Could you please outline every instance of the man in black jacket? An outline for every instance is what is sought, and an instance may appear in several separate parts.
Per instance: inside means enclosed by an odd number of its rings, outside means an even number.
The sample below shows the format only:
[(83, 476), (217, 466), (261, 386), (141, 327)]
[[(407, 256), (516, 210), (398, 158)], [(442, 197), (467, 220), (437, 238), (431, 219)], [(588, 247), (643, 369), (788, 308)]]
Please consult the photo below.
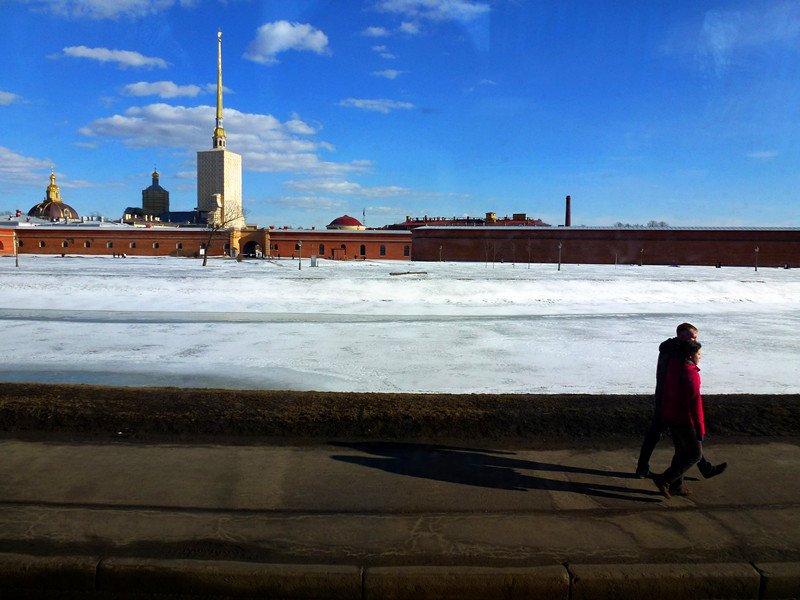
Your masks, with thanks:
[[(680, 348), (683, 341), (696, 341), (698, 329), (689, 323), (681, 323), (676, 329), (676, 337), (666, 340), (660, 344), (656, 376), (655, 405), (654, 415), (649, 429), (646, 434), (641, 450), (636, 471), (636, 477), (651, 477), (649, 466), (650, 458), (656, 445), (661, 438), (665, 427), (662, 422), (661, 415), (661, 404), (664, 393), (667, 366), (672, 359), (678, 359), (680, 355)], [(727, 462), (714, 466), (702, 456), (697, 466), (704, 478), (710, 478), (722, 473), (727, 467)]]

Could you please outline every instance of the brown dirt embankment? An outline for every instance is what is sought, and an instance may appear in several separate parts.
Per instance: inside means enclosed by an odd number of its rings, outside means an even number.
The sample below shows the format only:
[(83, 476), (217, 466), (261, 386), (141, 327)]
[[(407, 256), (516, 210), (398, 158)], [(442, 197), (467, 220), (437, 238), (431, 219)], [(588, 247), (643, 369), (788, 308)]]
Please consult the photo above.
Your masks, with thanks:
[[(15, 383), (1, 383), (0, 388), (0, 431), (7, 435), (74, 435), (83, 437), (170, 441), (211, 440), (235, 443), (254, 440), (383, 439), (521, 441), (544, 444), (575, 441), (610, 442), (640, 440), (652, 416), (652, 395), (399, 394), (385, 393), (346, 393), (165, 388), (145, 388)], [(716, 395), (704, 397), (708, 434), (717, 438), (797, 437), (800, 433), (800, 395)]]

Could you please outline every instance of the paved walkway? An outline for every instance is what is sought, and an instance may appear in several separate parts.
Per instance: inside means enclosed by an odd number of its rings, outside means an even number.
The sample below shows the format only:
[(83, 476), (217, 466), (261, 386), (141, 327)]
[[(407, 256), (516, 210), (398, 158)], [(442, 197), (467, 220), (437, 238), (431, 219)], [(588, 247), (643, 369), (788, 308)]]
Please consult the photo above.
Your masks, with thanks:
[[(632, 477), (638, 449), (538, 451), (371, 442), (297, 446), (168, 445), (162, 444), (30, 442), (0, 439), (0, 578), (19, 571), (21, 562), (54, 557), (91, 557), (92, 578), (101, 576), (97, 564), (174, 564), (253, 565), (305, 565), (304, 581), (314, 569), (358, 569), (360, 596), (364, 593), (364, 571), (412, 569), (418, 582), (423, 566), (473, 573), (525, 573), (527, 569), (554, 569), (558, 580), (578, 581), (575, 570), (600, 565), (648, 565), (666, 570), (689, 564), (699, 567), (740, 565), (761, 576), (755, 594), (728, 597), (757, 597), (764, 592), (764, 565), (789, 564), (790, 577), (781, 581), (800, 590), (800, 445), (794, 441), (747, 444), (708, 443), (705, 454), (714, 462), (729, 461), (728, 472), (708, 481), (692, 470), (691, 497), (665, 500), (650, 481)], [(669, 463), (671, 444), (666, 439), (657, 449), (652, 466), (662, 469)]]

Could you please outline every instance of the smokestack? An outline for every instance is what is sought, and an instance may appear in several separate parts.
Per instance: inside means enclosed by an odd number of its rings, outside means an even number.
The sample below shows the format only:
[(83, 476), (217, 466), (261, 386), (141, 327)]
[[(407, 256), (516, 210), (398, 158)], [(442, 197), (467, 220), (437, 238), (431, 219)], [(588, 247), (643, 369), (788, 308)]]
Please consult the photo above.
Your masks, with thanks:
[(571, 196), (567, 195), (566, 198), (566, 205), (565, 222), (565, 226), (567, 227), (571, 226)]

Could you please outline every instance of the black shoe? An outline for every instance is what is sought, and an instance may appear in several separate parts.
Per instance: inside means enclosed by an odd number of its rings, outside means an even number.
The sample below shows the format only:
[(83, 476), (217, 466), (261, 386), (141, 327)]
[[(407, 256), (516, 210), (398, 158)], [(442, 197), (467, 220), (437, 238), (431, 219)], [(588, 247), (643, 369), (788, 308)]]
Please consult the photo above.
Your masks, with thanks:
[(727, 468), (727, 462), (724, 462), (714, 466), (706, 472), (702, 474), (704, 478), (709, 479), (724, 472)]
[(635, 475), (638, 478), (651, 478), (653, 477), (653, 473), (648, 469), (643, 469), (637, 468)]
[(652, 479), (659, 491), (666, 499), (670, 499), (671, 497), (668, 485), (662, 476), (653, 474)]

